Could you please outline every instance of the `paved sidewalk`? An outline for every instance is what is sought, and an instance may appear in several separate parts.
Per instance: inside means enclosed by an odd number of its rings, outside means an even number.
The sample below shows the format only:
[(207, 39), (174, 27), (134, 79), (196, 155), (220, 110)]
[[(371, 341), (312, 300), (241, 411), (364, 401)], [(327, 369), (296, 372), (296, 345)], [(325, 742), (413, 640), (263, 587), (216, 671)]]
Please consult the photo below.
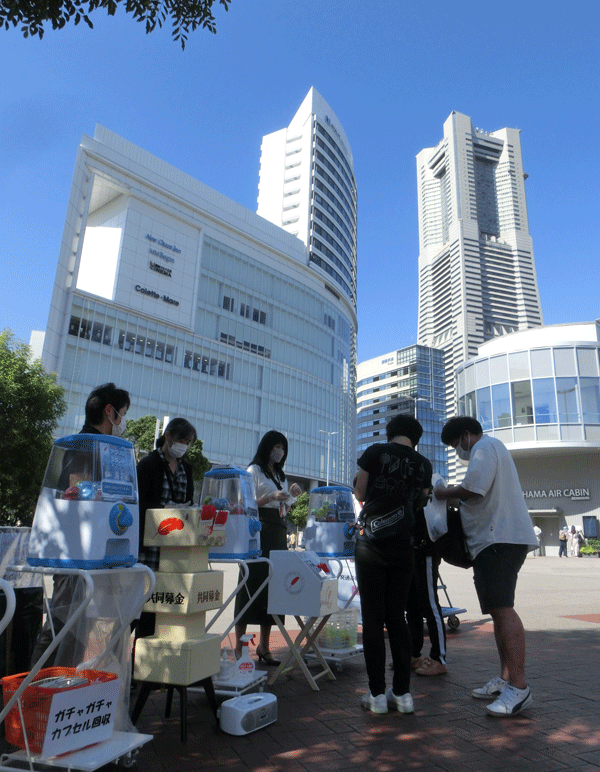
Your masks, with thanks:
[[(600, 560), (582, 559), (537, 558), (526, 560), (517, 589), (517, 608), (527, 628), (528, 663), (527, 673), (534, 700), (532, 706), (515, 718), (497, 719), (486, 714), (484, 701), (472, 699), (469, 691), (498, 673), (497, 657), (490, 619), (481, 615), (476, 603), (470, 571), (441, 566), (453, 605), (467, 608), (457, 632), (448, 634), (448, 675), (429, 679), (414, 675), (411, 690), (415, 704), (415, 715), (393, 713), (377, 716), (360, 709), (360, 696), (368, 689), (362, 657), (346, 662), (334, 681), (319, 679), (320, 691), (313, 692), (299, 670), (289, 678), (277, 681), (272, 688), (278, 699), (278, 722), (247, 736), (231, 736), (218, 729), (203, 694), (194, 694), (188, 701), (188, 742), (183, 746), (179, 739), (179, 703), (175, 695), (171, 718), (164, 719), (166, 693), (151, 694), (136, 728), (155, 737), (139, 753), (137, 764), (140, 772), (188, 772), (222, 770), (229, 772), (313, 772), (351, 770), (446, 772), (485, 772), (496, 769), (517, 772), (548, 772), (574, 769), (580, 772), (600, 770)], [(282, 637), (273, 635), (273, 651), (282, 646)]]

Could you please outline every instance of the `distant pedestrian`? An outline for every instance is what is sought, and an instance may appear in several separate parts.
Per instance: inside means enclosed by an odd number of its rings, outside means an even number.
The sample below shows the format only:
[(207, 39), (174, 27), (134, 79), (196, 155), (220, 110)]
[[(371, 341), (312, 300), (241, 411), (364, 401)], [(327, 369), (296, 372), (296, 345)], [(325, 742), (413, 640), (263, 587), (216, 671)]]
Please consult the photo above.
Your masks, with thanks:
[(559, 551), (558, 556), (562, 558), (563, 554), (565, 558), (568, 557), (568, 545), (569, 535), (568, 528), (564, 527), (559, 533)]

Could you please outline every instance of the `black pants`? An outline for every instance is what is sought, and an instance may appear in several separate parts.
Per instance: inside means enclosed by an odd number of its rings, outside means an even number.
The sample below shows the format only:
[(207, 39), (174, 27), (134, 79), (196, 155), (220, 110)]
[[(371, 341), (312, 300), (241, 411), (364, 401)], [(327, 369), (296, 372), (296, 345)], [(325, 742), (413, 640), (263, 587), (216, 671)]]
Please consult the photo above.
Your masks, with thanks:
[(357, 542), (355, 559), (357, 580), (360, 596), (363, 627), (363, 649), (370, 691), (373, 696), (385, 693), (385, 671), (386, 654), (384, 626), (387, 630), (394, 669), (392, 688), (396, 696), (410, 692), (410, 672), (411, 644), (409, 628), (404, 613), (413, 571), (414, 549), (409, 543), (396, 553), (394, 561), (376, 560)]
[(407, 619), (411, 635), (413, 657), (420, 657), (424, 643), (423, 618), (427, 623), (431, 647), (429, 656), (433, 659), (446, 664), (446, 634), (444, 621), (438, 597), (439, 573), (440, 557), (423, 554), (420, 550), (416, 550), (415, 561), (415, 569), (409, 592), (408, 601), (406, 609)]

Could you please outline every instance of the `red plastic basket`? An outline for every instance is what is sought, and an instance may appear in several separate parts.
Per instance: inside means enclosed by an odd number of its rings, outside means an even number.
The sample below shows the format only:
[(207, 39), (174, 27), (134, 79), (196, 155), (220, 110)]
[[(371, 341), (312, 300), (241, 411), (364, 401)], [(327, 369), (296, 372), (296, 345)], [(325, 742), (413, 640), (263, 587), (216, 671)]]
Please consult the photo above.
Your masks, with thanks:
[[(113, 680), (117, 678), (116, 674), (108, 672), (89, 670), (78, 671), (73, 667), (53, 667), (40, 670), (36, 677), (21, 695), (20, 700), (24, 724), (30, 751), (37, 754), (41, 753), (43, 746), (52, 698), (57, 692), (81, 688), (94, 684)], [(5, 736), (7, 741), (18, 748), (25, 749), (25, 741), (17, 700), (5, 718)], [(29, 673), (25, 672), (1, 678), (4, 705), (6, 705)], [(50, 686), (36, 685), (40, 680), (55, 677), (72, 677), (81, 676), (88, 680), (84, 683), (61, 689)]]

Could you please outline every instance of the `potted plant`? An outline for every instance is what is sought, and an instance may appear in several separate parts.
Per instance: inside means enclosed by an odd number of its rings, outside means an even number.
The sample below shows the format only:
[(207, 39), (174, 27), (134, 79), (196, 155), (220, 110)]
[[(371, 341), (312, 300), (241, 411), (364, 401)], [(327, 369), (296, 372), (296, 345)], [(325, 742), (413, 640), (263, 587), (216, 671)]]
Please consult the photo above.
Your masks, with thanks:
[(580, 554), (583, 556), (597, 557), (600, 558), (600, 539), (595, 539), (591, 538), (586, 540), (586, 543), (580, 547)]

